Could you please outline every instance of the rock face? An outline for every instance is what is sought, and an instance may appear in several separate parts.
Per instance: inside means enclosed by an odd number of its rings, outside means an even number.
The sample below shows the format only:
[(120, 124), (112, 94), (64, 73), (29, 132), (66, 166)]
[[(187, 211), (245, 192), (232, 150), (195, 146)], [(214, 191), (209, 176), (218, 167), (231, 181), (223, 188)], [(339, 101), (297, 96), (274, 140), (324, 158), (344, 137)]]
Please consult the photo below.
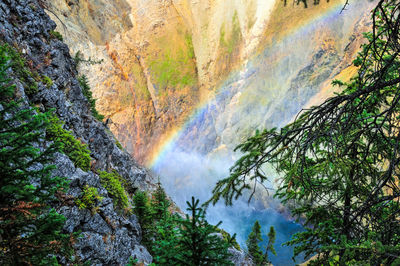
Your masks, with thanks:
[[(69, 157), (64, 154), (57, 154), (54, 163), (57, 168), (54, 172), (55, 175), (67, 177), (71, 181), (66, 203), (57, 209), (68, 218), (64, 230), (71, 232), (81, 230), (83, 237), (78, 239), (75, 245), (77, 254), (82, 262), (89, 262), (93, 265), (125, 265), (131, 256), (147, 264), (151, 262), (152, 258), (145, 247), (141, 246), (141, 230), (135, 215), (126, 215), (114, 205), (111, 195), (102, 185), (97, 173), (101, 170), (116, 170), (126, 181), (126, 190), (133, 191), (138, 188), (144, 190), (152, 190), (153, 186), (152, 179), (146, 170), (135, 163), (128, 153), (118, 148), (114, 137), (104, 124), (94, 119), (91, 114), (90, 107), (76, 78), (77, 74), (74, 62), (69, 53), (69, 49), (66, 44), (56, 38), (53, 31), (56, 25), (43, 10), (43, 2), (34, 0), (2, 0), (0, 4), (0, 41), (14, 47), (26, 60), (28, 67), (40, 75), (49, 77), (54, 83), (46, 86), (43, 81), (38, 81), (38, 88), (36, 93), (28, 95), (22, 81), (12, 72), (18, 93), (26, 105), (37, 106), (41, 111), (53, 109), (59, 118), (65, 122), (64, 128), (72, 131), (76, 138), (87, 144), (91, 152), (91, 171), (85, 171), (75, 167)], [(93, 213), (87, 209), (79, 209), (76, 205), (74, 200), (80, 196), (85, 185), (96, 188), (103, 198), (96, 213)], [(110, 37), (106, 34), (99, 34), (98, 39), (106, 39)]]
[(249, 266), (254, 265), (253, 262), (249, 256), (244, 252), (243, 251), (239, 251), (233, 248), (229, 248), (228, 250), (232, 255), (231, 259), (235, 266)]
[(142, 163), (148, 162), (152, 153), (172, 131), (182, 125), (199, 103), (213, 93), (216, 85), (251, 55), (263, 38), (266, 24), (275, 1), (253, 0), (226, 1), (152, 0), (120, 0), (116, 1), (98, 0), (51, 0), (46, 2), (50, 15), (57, 24), (57, 30), (61, 32), (73, 53), (81, 51), (84, 56), (104, 60), (102, 64), (88, 67), (82, 66), (82, 70), (89, 76), (94, 95), (98, 99), (97, 108), (112, 121), (110, 128), (128, 151)]

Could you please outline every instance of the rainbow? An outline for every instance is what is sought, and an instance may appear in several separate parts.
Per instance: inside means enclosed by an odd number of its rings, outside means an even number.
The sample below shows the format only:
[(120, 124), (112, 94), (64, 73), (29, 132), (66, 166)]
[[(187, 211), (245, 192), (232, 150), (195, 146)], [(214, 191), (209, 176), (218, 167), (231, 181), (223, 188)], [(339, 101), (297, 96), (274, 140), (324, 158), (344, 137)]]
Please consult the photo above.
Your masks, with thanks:
[[(201, 102), (195, 107), (193, 112), (187, 117), (186, 122), (179, 127), (170, 132), (166, 138), (161, 143), (158, 147), (153, 150), (151, 157), (147, 164), (148, 168), (155, 168), (159, 162), (163, 161), (169, 152), (173, 149), (176, 142), (182, 134), (186, 130), (200, 117), (204, 114), (210, 102), (216, 98), (214, 96)], [(325, 8), (323, 12), (314, 16), (286, 33), (280, 39), (276, 44), (280, 42), (294, 34), (304, 33), (305, 34), (311, 29), (316, 22), (328, 22), (338, 17), (343, 6), (343, 1), (337, 1), (334, 3), (331, 1), (330, 5)], [(232, 76), (241, 74), (243, 70), (243, 65), (241, 68), (236, 70), (231, 73), (228, 79), (232, 81)], [(216, 94), (223, 92), (226, 82), (224, 82), (219, 87)], [(258, 55), (263, 52), (261, 52), (251, 58), (249, 62)]]

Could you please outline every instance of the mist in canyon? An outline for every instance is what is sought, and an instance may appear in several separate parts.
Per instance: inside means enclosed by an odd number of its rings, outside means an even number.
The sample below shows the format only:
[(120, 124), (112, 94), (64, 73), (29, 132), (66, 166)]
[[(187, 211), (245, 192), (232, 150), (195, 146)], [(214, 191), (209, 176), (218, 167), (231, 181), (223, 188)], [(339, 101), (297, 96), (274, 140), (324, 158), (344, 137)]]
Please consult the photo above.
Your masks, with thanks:
[[(354, 1), (341, 13), (345, 1), (323, 1), (317, 6), (310, 5), (306, 10), (302, 5), (283, 6), (283, 1), (250, 0), (212, 1), (160, 1), (120, 0), (111, 2), (98, 0), (72, 1), (68, 4), (61, 0), (52, 2), (52, 10), (60, 19), (54, 18), (73, 53), (81, 50), (85, 56), (105, 60), (101, 65), (82, 66), (90, 81), (99, 111), (112, 121), (110, 128), (128, 151), (138, 160), (149, 167), (161, 181), (167, 192), (181, 209), (187, 208), (185, 202), (193, 195), (204, 202), (210, 198), (212, 189), (217, 181), (229, 175), (229, 169), (240, 156), (233, 149), (258, 129), (285, 126), (303, 108), (320, 103), (335, 92), (330, 82), (335, 79), (348, 80), (357, 71), (351, 64), (363, 41), (362, 33), (368, 30), (371, 1)], [(271, 225), (277, 230), (276, 250), (278, 255), (270, 257), (274, 265), (291, 265), (292, 248), (280, 246), (302, 228), (279, 201), (273, 198), (274, 189), (279, 185), (279, 178), (272, 168), (267, 166), (266, 171), (270, 178), (269, 189), (259, 188), (253, 200), (249, 204), (246, 195), (227, 207), (221, 202), (206, 209), (210, 223), (223, 221), (222, 228), (231, 233), (237, 233), (237, 240), (243, 246), (254, 220), (260, 220), (264, 239)]]

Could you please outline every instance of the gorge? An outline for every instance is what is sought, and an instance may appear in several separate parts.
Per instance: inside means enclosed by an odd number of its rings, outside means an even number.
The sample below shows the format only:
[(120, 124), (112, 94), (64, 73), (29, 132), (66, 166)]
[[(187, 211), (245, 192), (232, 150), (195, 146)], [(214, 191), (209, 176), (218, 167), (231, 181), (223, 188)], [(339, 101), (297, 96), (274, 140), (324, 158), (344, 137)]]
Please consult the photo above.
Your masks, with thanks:
[[(356, 68), (351, 64), (363, 40), (362, 33), (370, 29), (369, 12), (373, 6), (373, 2), (353, 1), (343, 12), (344, 1), (322, 1), (319, 6), (309, 5), (306, 10), (301, 6), (289, 4), (285, 7), (282, 1), (151, 1), (121, 0), (112, 2), (99, 0), (55, 0), (49, 4), (49, 14), (58, 25), (57, 30), (62, 33), (73, 55), (79, 51), (86, 57), (104, 61), (100, 65), (82, 65), (81, 69), (88, 77), (97, 103), (96, 108), (110, 120), (110, 128), (129, 153), (154, 171), (174, 201), (182, 208), (191, 195), (207, 200), (216, 181), (229, 174), (229, 168), (240, 155), (233, 152), (235, 146), (254, 133), (256, 129), (280, 127), (290, 122), (301, 109), (321, 102), (336, 91), (330, 84), (333, 79), (347, 80), (356, 73)], [(283, 259), (271, 258), (275, 265), (285, 265), (290, 262), (291, 249), (279, 247), (295, 232), (301, 230), (301, 226), (293, 222), (284, 206), (272, 198), (273, 190), (279, 183), (271, 182), (269, 195), (262, 188), (249, 206), (246, 197), (237, 201), (232, 208), (218, 204), (208, 209), (209, 220), (213, 223), (222, 220), (224, 229), (231, 233), (238, 232), (238, 241), (243, 245), (252, 223), (259, 218), (265, 231), (273, 224), (278, 232), (277, 250)], [(276, 174), (270, 169), (271, 180), (275, 180)]]
[[(345, 0), (309, 1), (251, 0), (50, 0), (5, 0), (0, 2), (0, 42), (20, 54), (22, 65), (31, 71), (28, 78), (20, 77), (17, 68), (8, 71), (15, 81), (17, 96), (21, 98), (23, 108), (34, 108), (38, 112), (54, 111), (61, 132), (87, 148), (87, 165), (79, 167), (66, 152), (56, 153), (54, 175), (68, 177), (70, 186), (65, 205), (56, 205), (56, 210), (66, 217), (64, 229), (69, 233), (80, 231), (83, 237), (74, 243), (81, 260), (98, 265), (125, 265), (132, 257), (148, 265), (153, 260), (148, 246), (143, 244), (143, 226), (129, 208), (134, 205), (132, 197), (140, 190), (154, 192), (159, 180), (169, 196), (182, 211), (192, 196), (207, 201), (216, 182), (229, 175), (230, 168), (241, 156), (234, 148), (263, 128), (280, 128), (293, 121), (299, 111), (319, 104), (340, 89), (332, 85), (333, 80), (349, 81), (359, 71), (353, 62), (365, 40), (363, 34), (371, 29), (370, 11), (376, 5), (375, 1), (355, 0), (345, 6)], [(274, 265), (293, 265), (304, 261), (301, 255), (293, 262), (293, 247), (281, 246), (295, 233), (304, 230), (300, 221), (295, 221), (288, 208), (272, 196), (280, 184), (279, 176), (271, 166), (264, 169), (269, 181), (264, 187), (256, 187), (253, 199), (248, 203), (249, 191), (228, 207), (221, 202), (207, 207), (207, 218), (211, 225), (223, 221), (221, 228), (231, 234), (236, 233), (236, 238), (243, 249), (255, 219), (260, 222), (265, 246), (268, 229), (273, 225), (277, 233), (275, 247), (278, 255), (270, 258)], [(82, 208), (73, 199), (81, 199), (90, 186), (101, 199), (98, 207)], [(118, 183), (126, 200), (125, 209), (115, 202), (115, 188), (104, 183), (107, 177)], [(82, 74), (86, 76), (98, 110), (105, 118), (100, 120), (90, 107), (91, 99), (83, 89)], [(245, 252), (236, 250), (236, 265), (246, 263)], [(39, 148), (43, 149), (55, 141), (46, 139)]]

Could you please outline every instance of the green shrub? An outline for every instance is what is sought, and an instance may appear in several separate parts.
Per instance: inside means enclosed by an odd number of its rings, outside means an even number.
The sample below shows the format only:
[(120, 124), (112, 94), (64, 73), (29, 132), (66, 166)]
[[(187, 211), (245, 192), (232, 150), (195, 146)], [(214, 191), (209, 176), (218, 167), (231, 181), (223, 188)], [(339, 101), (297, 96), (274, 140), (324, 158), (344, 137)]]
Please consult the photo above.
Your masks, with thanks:
[(238, 250), (239, 250), (240, 252), (241, 248), (237, 241), (235, 236), (231, 236), (228, 232), (221, 228), (216, 228), (217, 232), (221, 233), (223, 237), (224, 240), (228, 242), (231, 242), (232, 246), (233, 247)]
[(129, 210), (129, 203), (127, 195), (125, 190), (124, 187), (121, 182), (122, 178), (114, 169), (111, 173), (104, 171), (100, 171), (99, 174), (101, 182), (101, 183), (105, 189), (106, 188), (109, 194), (110, 193), (111, 194), (115, 205), (124, 210)]
[(75, 166), (80, 168), (85, 171), (88, 171), (90, 168), (90, 151), (87, 147), (87, 145), (82, 143), (74, 137), (71, 131), (66, 130), (62, 127), (64, 123), (54, 114), (50, 119), (50, 126), (46, 129), (47, 137), (51, 140), (57, 140), (61, 142), (63, 147), (62, 146), (62, 151), (72, 160)]
[(50, 30), (52, 31), (49, 32), (52, 37), (57, 39), (61, 41), (63, 41), (63, 36), (57, 31)]
[(25, 84), (25, 91), (27, 95), (32, 95), (38, 92), (38, 86), (37, 81), (41, 80), (38, 72), (33, 72), (25, 65), (27, 64), (25, 58), (22, 57), (20, 53), (6, 43), (3, 47), (10, 58), (10, 66), (13, 70), (19, 80)]
[(193, 45), (192, 36), (187, 32), (184, 37), (185, 38), (185, 42), (188, 49), (188, 56), (193, 59), (195, 59), (194, 49)]
[(104, 198), (99, 195), (97, 188), (93, 187), (89, 187), (88, 185), (85, 185), (82, 192), (81, 196), (77, 199), (76, 198), (75, 202), (81, 210), (82, 209), (87, 209), (91, 210), (92, 214), (97, 213), (99, 207), (98, 205), (103, 199)]
[(87, 78), (85, 75), (81, 75), (78, 79), (79, 82), (82, 89), (82, 92), (87, 99), (90, 105), (90, 107), (92, 114), (96, 119), (101, 121), (102, 120), (104, 119), (104, 115), (101, 115), (96, 109), (95, 104), (96, 100), (93, 98), (92, 93), (89, 86)]
[(47, 88), (51, 88), (51, 87), (53, 84), (53, 82), (48, 76), (44, 75), (43, 77), (42, 75), (42, 80), (43, 84), (45, 84)]
[(123, 150), (123, 147), (119, 141), (114, 137), (116, 142), (117, 147), (122, 150)]

